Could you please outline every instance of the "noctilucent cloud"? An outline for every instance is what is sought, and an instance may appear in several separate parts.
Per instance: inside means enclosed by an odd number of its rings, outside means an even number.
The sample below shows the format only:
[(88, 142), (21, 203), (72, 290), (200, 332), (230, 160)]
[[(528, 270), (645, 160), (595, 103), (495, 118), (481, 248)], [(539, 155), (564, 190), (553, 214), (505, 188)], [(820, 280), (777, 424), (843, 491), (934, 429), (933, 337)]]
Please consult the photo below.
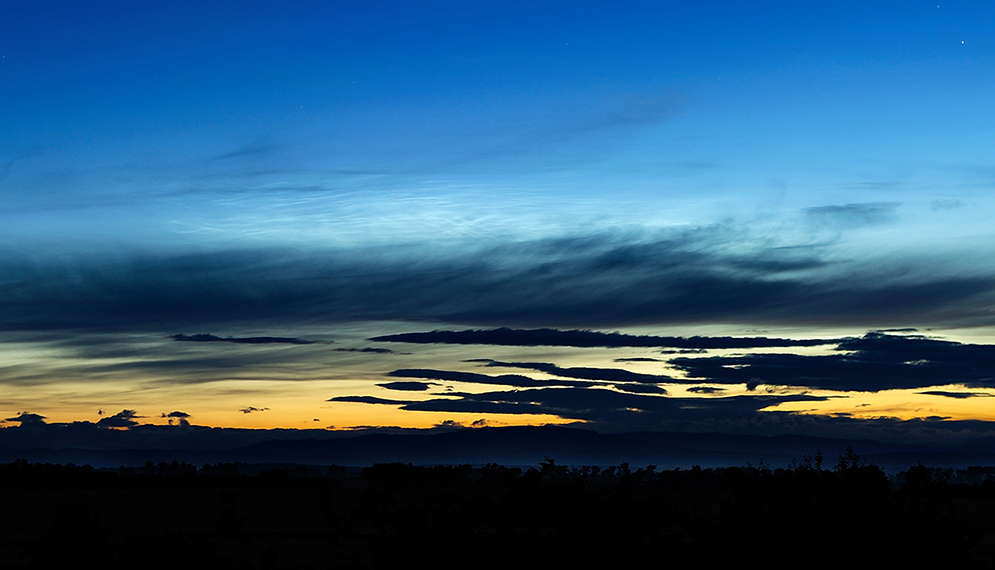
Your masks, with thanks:
[[(607, 429), (748, 425), (755, 417), (836, 421), (995, 420), (985, 404), (995, 371), (984, 357), (995, 315), (995, 104), (995, 8), (986, 2), (271, 2), (39, 2), (5, 4), (0, 33), (0, 408), (9, 418), (27, 412), (55, 421), (97, 420), (97, 409), (132, 411), (127, 421), (170, 421), (253, 427), (428, 426), (449, 419), (503, 423), (583, 422)], [(631, 344), (568, 344), (369, 340), (404, 333), (497, 329), (511, 332), (543, 328), (713, 339), (711, 346), (641, 341)], [(768, 339), (748, 347), (712, 346), (727, 336)]]

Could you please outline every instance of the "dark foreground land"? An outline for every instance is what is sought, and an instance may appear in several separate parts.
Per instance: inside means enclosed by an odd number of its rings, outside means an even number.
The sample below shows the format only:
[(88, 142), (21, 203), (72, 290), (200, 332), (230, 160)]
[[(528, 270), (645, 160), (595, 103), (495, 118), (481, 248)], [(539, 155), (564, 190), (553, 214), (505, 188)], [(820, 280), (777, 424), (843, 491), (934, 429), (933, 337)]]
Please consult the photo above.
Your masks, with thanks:
[(904, 564), (995, 563), (995, 468), (931, 469), (920, 464), (891, 477), (849, 452), (829, 467), (815, 456), (789, 468), (743, 467), (658, 471), (654, 467), (568, 468), (549, 460), (526, 470), (495, 465), (420, 467), (407, 464), (381, 464), (362, 469), (233, 465), (146, 464), (145, 468), (109, 470), (18, 461), (0, 466), (0, 568), (73, 567), (87, 560), (104, 565), (152, 568), (403, 568), (425, 563), (438, 567), (621, 567), (760, 561), (766, 566)]

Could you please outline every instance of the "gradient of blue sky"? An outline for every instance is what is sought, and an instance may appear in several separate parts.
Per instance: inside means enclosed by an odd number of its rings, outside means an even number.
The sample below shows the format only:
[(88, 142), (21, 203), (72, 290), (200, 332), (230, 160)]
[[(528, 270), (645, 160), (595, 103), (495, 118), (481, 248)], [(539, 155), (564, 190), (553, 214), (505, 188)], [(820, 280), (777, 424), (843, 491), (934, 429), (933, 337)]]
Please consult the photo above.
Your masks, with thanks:
[[(0, 369), (8, 380), (3, 409), (69, 414), (108, 398), (122, 408), (152, 405), (157, 381), (171, 398), (186, 391), (184, 373), (215, 383), (195, 397), (203, 409), (251, 405), (223, 399), (224, 382), (276, 378), (267, 394), (285, 396), (280, 374), (321, 379), (295, 396), (307, 422), (327, 396), (368, 392), (400, 361), (315, 347), (239, 347), (238, 359), (216, 361), (162, 338), (176, 332), (332, 337), (346, 326), (374, 335), (449, 326), (542, 326), (653, 331), (666, 326), (739, 335), (770, 324), (782, 333), (829, 337), (887, 327), (987, 327), (995, 315), (995, 159), (995, 65), (995, 6), (982, 2), (354, 2), (18, 2), (5, 5), (0, 28), (0, 323), (6, 348)], [(929, 401), (970, 407), (955, 417), (981, 417), (984, 406), (934, 394)], [(894, 405), (897, 416), (914, 417), (915, 404)], [(550, 356), (594, 366), (569, 351)], [(459, 350), (449, 349), (437, 366), (451, 366)], [(979, 339), (961, 328), (956, 339)], [(344, 334), (357, 347), (363, 336)]]
[(808, 207), (880, 202), (895, 206), (894, 223), (875, 247), (902, 249), (924, 224), (930, 230), (925, 247), (949, 247), (946, 236), (988, 238), (994, 123), (991, 104), (994, 9), (984, 3), (858, 2), (549, 3), (375, 2), (214, 4), (190, 3), (30, 3), (8, 8), (0, 41), (4, 93), (0, 96), (4, 248), (140, 247), (154, 250), (294, 243), (312, 248), (371, 242), (407, 243), (437, 238), (514, 239), (632, 227), (643, 229), (735, 219), (775, 225), (771, 237), (792, 245), (810, 239), (811, 221), (797, 213)]

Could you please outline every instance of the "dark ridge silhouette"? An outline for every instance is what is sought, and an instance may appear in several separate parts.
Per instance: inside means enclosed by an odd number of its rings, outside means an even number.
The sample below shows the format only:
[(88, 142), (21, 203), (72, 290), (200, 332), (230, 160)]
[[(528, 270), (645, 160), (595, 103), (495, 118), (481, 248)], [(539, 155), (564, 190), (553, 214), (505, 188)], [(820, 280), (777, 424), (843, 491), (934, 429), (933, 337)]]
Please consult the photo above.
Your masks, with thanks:
[[(445, 464), (421, 466), (395, 461), (355, 469), (334, 465), (209, 463), (202, 466), (176, 461), (100, 470), (87, 466), (30, 463), (22, 459), (0, 466), (0, 480), (11, 516), (0, 518), (0, 552), (7, 568), (29, 568), (76, 563), (76, 556), (92, 556), (106, 564), (123, 565), (138, 559), (151, 568), (175, 568), (177, 555), (189, 556), (189, 565), (214, 567), (371, 568), (423, 567), (449, 560), (475, 560), (482, 568), (637, 565), (659, 558), (679, 566), (733, 565), (755, 551), (758, 534), (776, 539), (776, 555), (793, 561), (809, 557), (826, 545), (850, 549), (862, 565), (991, 565), (995, 560), (995, 529), (986, 510), (995, 497), (995, 467), (972, 466), (959, 470), (932, 468), (918, 462), (891, 476), (847, 447), (838, 454), (811, 453), (784, 467), (773, 467), (761, 459), (754, 465), (718, 468), (661, 469), (653, 464), (570, 465), (547, 456), (528, 466)], [(134, 513), (156, 513), (135, 525)]]
[(400, 342), (426, 344), (460, 344), (514, 346), (622, 347), (665, 347), (699, 349), (766, 348), (773, 347), (807, 347), (839, 343), (840, 339), (809, 339), (799, 340), (761, 337), (746, 338), (726, 337), (669, 337), (600, 332), (584, 330), (530, 329), (504, 328), (456, 331), (438, 330), (430, 332), (396, 334), (373, 337), (367, 340), (382, 342)]
[[(110, 429), (87, 422), (0, 428), (0, 462), (20, 457), (35, 462), (90, 464), (100, 467), (136, 466), (150, 460), (156, 462), (177, 460), (197, 464), (222, 462), (335, 464), (362, 466), (380, 462), (401, 461), (417, 464), (457, 463), (531, 465), (552, 454), (568, 464), (608, 465), (626, 461), (672, 467), (741, 465), (761, 457), (771, 466), (787, 466), (791, 460), (820, 449), (829, 454), (840, 453), (848, 446), (891, 472), (920, 460), (938, 466), (954, 468), (995, 463), (995, 436), (963, 437), (965, 433), (990, 426), (965, 422), (881, 422), (881, 435), (894, 428), (897, 441), (912, 441), (906, 434), (917, 434), (916, 445), (882, 442), (860, 436), (843, 439), (838, 437), (736, 435), (727, 433), (659, 431), (604, 433), (573, 427), (492, 427), (436, 430), (368, 429), (346, 430), (263, 430), (212, 428), (190, 425), (145, 425)], [(959, 436), (955, 441), (941, 440), (923, 444), (927, 430), (939, 429)], [(824, 418), (828, 432), (843, 432), (855, 420)], [(376, 404), (410, 406), (402, 401), (377, 399)], [(788, 426), (797, 430), (801, 424), (793, 423)]]
[(322, 343), (326, 343), (329, 341), (320, 341), (303, 339), (291, 337), (270, 337), (266, 336), (258, 337), (219, 337), (212, 334), (206, 334), (202, 333), (193, 335), (179, 334), (170, 335), (166, 337), (175, 341), (194, 342), (223, 342), (243, 344), (293, 344), (302, 345)]

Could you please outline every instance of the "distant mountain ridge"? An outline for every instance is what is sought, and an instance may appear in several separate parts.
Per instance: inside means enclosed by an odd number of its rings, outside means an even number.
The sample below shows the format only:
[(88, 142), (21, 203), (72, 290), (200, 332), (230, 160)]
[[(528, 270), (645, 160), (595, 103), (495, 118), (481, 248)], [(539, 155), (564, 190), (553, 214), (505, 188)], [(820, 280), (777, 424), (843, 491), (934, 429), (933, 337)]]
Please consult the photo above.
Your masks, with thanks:
[(400, 462), (420, 465), (493, 463), (522, 466), (535, 465), (548, 457), (567, 465), (616, 465), (624, 462), (636, 467), (656, 464), (659, 469), (755, 465), (762, 461), (771, 467), (812, 460), (821, 452), (824, 468), (830, 468), (849, 447), (861, 457), (887, 469), (904, 469), (920, 461), (932, 466), (961, 467), (972, 465), (995, 465), (995, 438), (981, 438), (950, 446), (903, 445), (864, 439), (835, 439), (801, 435), (764, 436), (720, 433), (640, 432), (604, 434), (574, 427), (542, 426), (492, 427), (438, 431), (388, 433), (349, 432), (322, 430), (246, 430), (198, 427), (139, 426), (128, 430), (107, 430), (85, 425), (55, 424), (0, 429), (0, 462), (21, 458), (36, 462), (91, 464), (96, 467), (134, 466), (142, 463), (178, 460), (196, 464), (226, 462), (365, 466), (377, 463)]

